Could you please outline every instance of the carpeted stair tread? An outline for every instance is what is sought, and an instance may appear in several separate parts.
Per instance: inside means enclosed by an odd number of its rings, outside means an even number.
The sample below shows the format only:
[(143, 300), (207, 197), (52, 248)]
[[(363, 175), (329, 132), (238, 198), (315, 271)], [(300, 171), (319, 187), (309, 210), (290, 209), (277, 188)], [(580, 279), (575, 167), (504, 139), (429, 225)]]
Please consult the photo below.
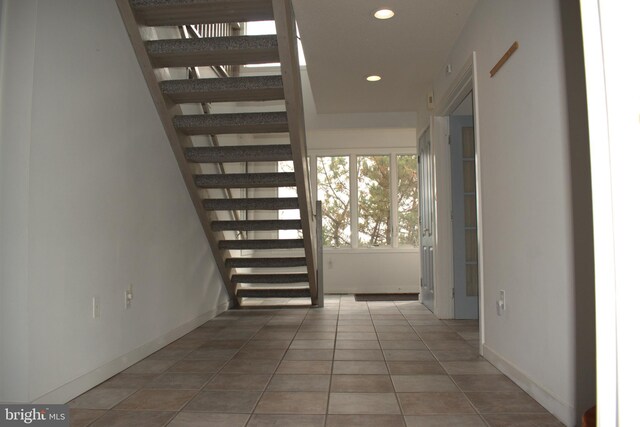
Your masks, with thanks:
[(288, 128), (287, 112), (260, 112), (258, 113), (239, 113), (217, 114), (182, 115), (174, 117), (173, 121), (175, 128), (188, 135), (238, 134), (263, 133), (273, 133), (288, 132)]
[(217, 247), (222, 250), (259, 250), (282, 249), (293, 249), (304, 248), (304, 239), (251, 239), (249, 240), (220, 240)]
[(197, 187), (204, 188), (261, 188), (284, 187), (292, 187), (296, 185), (294, 173), (285, 172), (279, 173), (269, 173), (209, 174), (195, 175), (194, 180)]
[(152, 65), (156, 68), (225, 65), (237, 65), (271, 63), (279, 62), (277, 39), (276, 35), (260, 35), (256, 36), (238, 36), (155, 40), (144, 42)]
[(299, 205), (298, 198), (253, 198), (241, 199), (236, 198), (232, 199), (207, 199), (203, 200), (203, 205), (204, 209), (209, 211), (224, 210), (270, 210), (293, 209), (298, 209)]
[(167, 80), (160, 82), (160, 87), (163, 93), (176, 103), (186, 103), (227, 102), (256, 101), (279, 100), (284, 99), (284, 90), (281, 76), (253, 76), (251, 77), (211, 78), (203, 79)]
[(256, 283), (267, 284), (274, 283), (272, 284), (281, 283), (303, 283), (308, 282), (308, 275), (304, 273), (298, 273), (294, 274), (236, 274), (231, 277), (231, 281), (234, 283), (244, 283), (249, 284)]
[(306, 266), (306, 258), (302, 257), (283, 257), (261, 258), (252, 258), (244, 257), (242, 258), (229, 258), (225, 260), (225, 266), (228, 268), (276, 268), (295, 267)]
[(235, 230), (240, 231), (253, 231), (276, 230), (298, 230), (302, 228), (302, 224), (301, 220), (248, 220), (244, 221), (211, 221), (211, 227), (213, 231)]
[(238, 146), (200, 147), (191, 147), (185, 149), (185, 157), (189, 162), (206, 163), (243, 162), (276, 161), (285, 161), (292, 160), (292, 151), (290, 145), (256, 145), (244, 146), (240, 145)]
[(228, 23), (273, 20), (273, 12), (270, 0), (130, 0), (138, 22), (148, 26), (175, 26), (193, 24)]
[(238, 288), (236, 292), (236, 297), (251, 298), (310, 298), (310, 292), (309, 288)]

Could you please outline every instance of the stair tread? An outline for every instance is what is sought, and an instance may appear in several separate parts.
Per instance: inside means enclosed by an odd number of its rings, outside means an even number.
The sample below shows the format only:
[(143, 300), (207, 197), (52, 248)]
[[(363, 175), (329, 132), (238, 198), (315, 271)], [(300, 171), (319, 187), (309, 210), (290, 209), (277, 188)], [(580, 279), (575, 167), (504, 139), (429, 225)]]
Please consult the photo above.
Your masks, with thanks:
[(255, 220), (235, 221), (232, 220), (228, 221), (211, 221), (211, 227), (214, 231), (233, 230), (247, 231), (266, 230), (298, 230), (302, 228), (302, 224), (301, 220)]
[(160, 82), (161, 91), (176, 103), (203, 102), (229, 102), (275, 100), (284, 99), (284, 90), (281, 76), (252, 76), (248, 77), (214, 78), (200, 79), (168, 80)]
[(294, 173), (286, 172), (278, 173), (251, 173), (243, 174), (239, 173), (235, 174), (202, 174), (194, 176), (194, 180), (197, 187), (204, 188), (260, 188), (283, 187), (290, 187), (295, 186), (296, 182)]
[(291, 145), (261, 145), (239, 146), (201, 147), (191, 147), (185, 149), (185, 156), (187, 160), (191, 162), (208, 163), (237, 162), (277, 161), (286, 161), (292, 159), (292, 154)]
[(173, 122), (174, 126), (183, 133), (191, 135), (228, 134), (255, 133), (273, 133), (288, 132), (288, 121), (286, 112), (261, 112), (259, 113), (238, 113), (216, 114), (181, 115), (174, 117)]
[(308, 274), (304, 273), (296, 273), (294, 274), (236, 274), (231, 277), (231, 281), (234, 283), (301, 283), (308, 282)]
[(239, 297), (248, 298), (310, 298), (310, 292), (309, 288), (302, 288), (298, 287), (296, 288), (238, 288), (235, 294)]
[(153, 66), (157, 68), (221, 65), (237, 65), (279, 62), (279, 56), (276, 35), (258, 35), (256, 36), (238, 36), (155, 40), (144, 42)]
[(298, 198), (293, 198), (257, 198), (235, 199), (207, 199), (203, 200), (203, 205), (206, 210), (269, 210), (292, 209), (299, 209), (299, 203)]
[(135, 12), (138, 22), (151, 26), (172, 26), (192, 24), (245, 22), (271, 20), (273, 19), (273, 12), (270, 0), (131, 0), (131, 4)]
[(258, 268), (262, 267), (266, 268), (297, 267), (306, 266), (306, 257), (268, 257), (264, 258), (250, 257), (240, 257), (238, 258), (226, 258), (225, 265), (229, 268), (251, 268), (253, 267)]
[(264, 250), (277, 249), (293, 249), (304, 248), (304, 239), (250, 239), (248, 240), (225, 240), (219, 241), (218, 245), (219, 249), (242, 250), (259, 250), (266, 249)]

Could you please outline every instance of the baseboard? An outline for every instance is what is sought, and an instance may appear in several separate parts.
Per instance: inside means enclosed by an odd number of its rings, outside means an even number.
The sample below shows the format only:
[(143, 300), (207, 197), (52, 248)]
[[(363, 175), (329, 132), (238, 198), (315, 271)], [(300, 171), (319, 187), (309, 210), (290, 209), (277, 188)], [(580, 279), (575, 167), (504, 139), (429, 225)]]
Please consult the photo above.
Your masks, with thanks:
[(181, 337), (229, 308), (230, 301), (225, 301), (217, 306), (214, 310), (209, 311), (147, 343), (107, 363), (102, 366), (75, 379), (35, 399), (32, 403), (39, 404), (63, 404), (92, 388), (148, 356), (175, 340)]
[(491, 363), (551, 413), (567, 426), (576, 426), (576, 417), (574, 407), (556, 396), (544, 387), (537, 383), (514, 365), (485, 344), (483, 347), (484, 358)]

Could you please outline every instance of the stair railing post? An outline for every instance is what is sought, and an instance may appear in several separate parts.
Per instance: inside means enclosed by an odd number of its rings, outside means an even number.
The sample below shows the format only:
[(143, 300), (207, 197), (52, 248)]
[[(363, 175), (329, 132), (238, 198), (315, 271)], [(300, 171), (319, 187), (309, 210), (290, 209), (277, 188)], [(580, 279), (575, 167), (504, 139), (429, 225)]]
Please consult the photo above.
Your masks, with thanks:
[(317, 305), (319, 308), (324, 307), (323, 271), (323, 239), (322, 216), (322, 201), (316, 201), (316, 231), (317, 253)]

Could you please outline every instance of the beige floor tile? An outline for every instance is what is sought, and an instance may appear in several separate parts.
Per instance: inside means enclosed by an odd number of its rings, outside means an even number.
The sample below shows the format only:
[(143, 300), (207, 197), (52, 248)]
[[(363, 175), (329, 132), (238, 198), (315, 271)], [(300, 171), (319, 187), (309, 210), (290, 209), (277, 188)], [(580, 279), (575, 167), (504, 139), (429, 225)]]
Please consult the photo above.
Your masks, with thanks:
[(263, 391), (271, 378), (271, 374), (219, 374), (204, 387), (204, 390), (210, 391), (215, 390), (258, 391)]
[(333, 360), (333, 350), (315, 349), (292, 349), (288, 350), (284, 357), (284, 360), (293, 360), (322, 361), (329, 361)]
[(399, 340), (389, 341), (381, 340), (380, 343), (382, 349), (387, 350), (401, 349), (404, 350), (427, 350), (426, 345), (422, 341), (415, 339), (417, 340)]
[(377, 340), (376, 334), (372, 332), (337, 332), (337, 340)]
[(389, 374), (385, 362), (379, 361), (334, 361), (333, 374), (336, 375), (344, 374), (355, 375), (359, 374), (382, 375)]
[(116, 388), (95, 388), (68, 402), (69, 408), (92, 409), (110, 409), (123, 400), (134, 393), (138, 389), (128, 388), (124, 389)]
[(112, 377), (98, 386), (100, 388), (132, 388), (137, 389), (141, 388), (148, 383), (159, 376), (161, 374), (133, 374), (121, 373)]
[(424, 341), (428, 348), (432, 351), (442, 350), (449, 351), (465, 352), (472, 351), (478, 352), (477, 348), (470, 346), (469, 343), (461, 339), (454, 341), (430, 341), (424, 340)]
[(516, 392), (467, 392), (465, 393), (468, 398), (478, 410), (478, 412), (485, 414), (495, 413), (527, 413), (546, 412), (544, 408), (533, 399), (529, 395), (522, 391)]
[(289, 348), (292, 349), (334, 349), (334, 340), (300, 340), (296, 339), (292, 341), (292, 342)]
[(384, 358), (388, 361), (435, 361), (435, 358), (430, 351), (426, 350), (396, 349), (388, 349), (384, 351)]
[(484, 417), (491, 427), (561, 427), (565, 425), (550, 414), (490, 414), (488, 415), (484, 415)]
[(213, 413), (181, 412), (167, 425), (170, 427), (208, 427), (212, 426), (231, 427), (244, 427), (249, 417), (249, 414), (223, 414)]
[(166, 373), (161, 375), (146, 385), (145, 388), (150, 389), (200, 389), (211, 379), (212, 375), (207, 373), (202, 374), (196, 373)]
[(352, 427), (356, 426), (377, 427), (404, 427), (403, 419), (401, 415), (392, 415), (379, 414), (375, 415), (328, 415), (326, 427)]
[(395, 341), (399, 340), (403, 341), (410, 340), (415, 340), (419, 339), (418, 335), (413, 332), (400, 333), (388, 332), (380, 332), (377, 334), (379, 340), (391, 341)]
[(469, 348), (462, 351), (445, 351), (433, 350), (432, 352), (438, 361), (442, 362), (451, 361), (473, 361), (484, 360), (479, 354), (477, 349)]
[(381, 333), (408, 333), (412, 334), (415, 333), (412, 327), (408, 325), (376, 325), (376, 332)]
[(260, 360), (238, 359), (233, 359), (222, 369), (221, 373), (228, 374), (272, 374), (277, 368), (280, 361), (278, 360)]
[(336, 335), (334, 332), (299, 332), (295, 335), (295, 339), (304, 340), (333, 340)]
[(158, 374), (166, 371), (177, 362), (173, 360), (164, 360), (144, 359), (125, 370), (124, 373), (137, 374), (153, 373)]
[(393, 384), (396, 392), (456, 392), (460, 391), (458, 388), (448, 375), (393, 375), (392, 378)]
[(481, 374), (492, 374), (499, 375), (502, 373), (487, 361), (452, 361), (450, 362), (441, 362), (442, 365), (449, 375)]
[(464, 341), (455, 331), (451, 330), (448, 332), (420, 332), (419, 334), (421, 338), (427, 343), (439, 341)]
[(388, 326), (405, 326), (409, 324), (409, 322), (405, 320), (401, 319), (375, 319), (374, 322), (376, 327), (385, 325)]
[(201, 345), (200, 348), (206, 348), (227, 349), (239, 349), (244, 346), (248, 342), (245, 340), (219, 340), (215, 341), (209, 341)]
[(210, 412), (225, 413), (248, 414), (252, 412), (261, 394), (260, 392), (244, 391), (203, 391), (199, 393), (185, 406), (184, 411), (191, 412)]
[(289, 340), (293, 339), (295, 335), (295, 331), (284, 331), (274, 330), (268, 331), (262, 330), (257, 333), (252, 339), (259, 340)]
[(85, 427), (89, 425), (94, 421), (103, 415), (107, 411), (103, 410), (83, 409), (70, 409), (69, 412), (70, 427)]
[(380, 361), (384, 359), (382, 351), (378, 349), (336, 349), (334, 357), (335, 360), (344, 360), (367, 361), (376, 360)]
[(425, 415), (421, 416), (406, 416), (405, 419), (407, 427), (486, 427), (486, 425), (480, 416), (474, 415)]
[(194, 373), (210, 373), (212, 374), (218, 372), (227, 362), (224, 360), (217, 360), (185, 360), (179, 361), (169, 368), (169, 372)]
[(332, 361), (282, 361), (277, 371), (277, 374), (310, 374), (327, 375), (331, 373)]
[(365, 349), (379, 349), (381, 344), (376, 340), (344, 340), (338, 339), (340, 340), (336, 340), (336, 350), (360, 349), (364, 350)]
[(343, 325), (338, 327), (337, 331), (340, 332), (367, 332), (371, 333), (375, 332), (375, 328), (371, 325)]
[(331, 381), (331, 392), (336, 393), (363, 393), (367, 392), (382, 393), (386, 393), (395, 392), (389, 375), (333, 375)]
[(432, 392), (428, 393), (397, 393), (404, 415), (411, 415), (445, 414), (448, 413), (454, 414), (475, 413), (475, 411), (463, 393), (459, 392)]
[(229, 360), (237, 353), (237, 349), (228, 349), (206, 348), (201, 349), (197, 349), (188, 354), (185, 358), (187, 360), (209, 360), (213, 359), (220, 360)]
[(148, 360), (181, 360), (193, 351), (192, 349), (178, 348), (170, 348), (166, 347), (154, 353), (146, 358)]
[(246, 427), (324, 427), (325, 415), (278, 415), (258, 414), (254, 414)]
[(267, 388), (267, 391), (283, 391), (294, 392), (303, 391), (316, 392), (329, 391), (330, 375), (274, 375)]
[(324, 392), (265, 392), (259, 402), (255, 410), (255, 414), (325, 414), (327, 405), (327, 394)]
[(143, 389), (130, 396), (115, 407), (118, 410), (137, 410), (160, 411), (178, 411), (192, 398), (197, 394), (197, 390), (165, 390)]
[(507, 377), (503, 375), (453, 375), (452, 379), (463, 392), (471, 391), (469, 392), (488, 391), (520, 391), (521, 389)]
[(400, 409), (396, 397), (394, 393), (330, 393), (328, 414), (400, 414)]
[(243, 351), (252, 349), (257, 350), (278, 349), (282, 349), (286, 350), (292, 342), (289, 340), (260, 340), (254, 339), (247, 342), (245, 346), (242, 349)]
[(284, 356), (286, 349), (257, 349), (252, 348), (248, 349), (242, 349), (235, 355), (234, 359), (242, 359), (261, 360), (265, 359), (276, 360), (281, 360)]
[(90, 426), (95, 427), (129, 427), (133, 426), (138, 427), (160, 427), (165, 426), (168, 421), (175, 415), (175, 412), (140, 411), (129, 411), (113, 410), (107, 412)]
[(428, 375), (443, 375), (445, 372), (438, 362), (429, 361), (425, 362), (419, 361), (388, 361), (387, 363), (389, 371), (392, 375), (411, 375), (415, 374)]

